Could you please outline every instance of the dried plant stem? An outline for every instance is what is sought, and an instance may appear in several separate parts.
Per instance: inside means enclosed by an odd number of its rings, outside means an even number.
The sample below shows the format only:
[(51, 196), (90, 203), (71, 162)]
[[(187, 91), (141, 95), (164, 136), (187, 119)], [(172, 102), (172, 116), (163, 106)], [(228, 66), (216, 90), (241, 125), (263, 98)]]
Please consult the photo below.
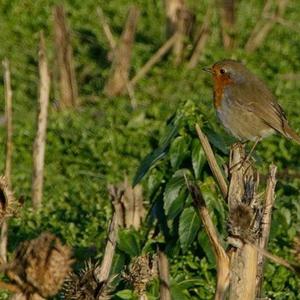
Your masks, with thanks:
[[(3, 63), (4, 73), (4, 78), (5, 100), (5, 111), (6, 133), (6, 149), (5, 172), (5, 176), (7, 181), (8, 187), (11, 191), (12, 182), (11, 178), (12, 166), (12, 159), (13, 143), (12, 139), (13, 135), (12, 112), (12, 96), (11, 79), (10, 68), (8, 59), (4, 59)], [(4, 218), (1, 225), (0, 248), (0, 256), (2, 263), (7, 262), (7, 255), (8, 233), (8, 220)]]
[(5, 171), (5, 175), (8, 185), (9, 189), (11, 189), (11, 182), (12, 160), (13, 143), (12, 139), (13, 135), (12, 114), (12, 96), (11, 79), (10, 68), (8, 58), (3, 61), (4, 74), (4, 78), (5, 98), (5, 109), (6, 135), (6, 152)]
[(136, 85), (137, 82), (146, 75), (153, 66), (170, 50), (174, 44), (177, 38), (175, 33), (171, 38), (169, 38), (165, 44), (160, 47), (157, 51), (146, 63), (131, 80), (130, 83), (131, 87), (132, 86)]
[(160, 250), (158, 250), (158, 267), (160, 283), (160, 300), (171, 300), (170, 288), (169, 281), (169, 266), (167, 256)]
[(209, 28), (211, 20), (212, 11), (212, 7), (210, 5), (208, 8), (201, 27), (200, 30), (199, 37), (196, 43), (196, 45), (190, 59), (188, 63), (188, 68), (192, 68), (196, 67), (197, 64), (200, 58), (200, 57), (204, 50), (207, 42), (210, 35), (210, 28)]
[[(245, 154), (243, 145), (239, 144), (234, 144), (231, 149), (229, 166), (231, 174), (231, 178), (228, 191), (229, 221), (231, 225), (231, 235), (238, 235), (237, 239), (241, 244), (240, 246), (233, 249), (230, 254), (230, 279), (229, 300), (254, 300), (256, 295), (255, 286), (256, 288), (257, 263), (258, 253), (256, 249), (250, 245), (245, 243), (242, 241), (244, 236), (248, 237), (251, 233), (252, 227), (251, 225), (253, 221), (256, 222), (255, 215), (253, 211), (255, 207), (254, 203), (258, 202), (254, 200), (256, 196), (255, 192), (256, 184), (254, 177), (254, 172), (249, 164), (245, 160)], [(244, 199), (247, 197), (248, 201), (245, 204)]]
[(221, 28), (223, 43), (225, 49), (229, 49), (233, 48), (234, 44), (234, 40), (233, 35), (234, 31), (235, 19), (235, 0), (219, 0), (220, 2), (220, 10), (221, 24)]
[[(276, 176), (277, 167), (275, 165), (271, 165), (270, 167), (268, 180), (267, 183), (265, 199), (261, 230), (261, 236), (258, 242), (258, 248), (267, 250), (267, 245), (269, 240), (269, 236), (271, 227), (271, 221), (272, 211), (274, 204), (275, 198)], [(257, 293), (257, 297), (261, 297), (261, 292), (263, 280), (264, 256), (261, 254), (259, 254), (258, 259), (258, 265), (257, 280), (256, 287)]]
[(67, 25), (65, 13), (63, 5), (59, 5), (54, 8), (53, 12), (54, 18), (54, 26), (55, 44), (57, 61), (58, 65), (60, 89), (60, 100), (59, 104), (61, 108), (75, 107), (77, 105), (78, 95), (78, 91), (75, 73), (75, 68), (73, 62), (73, 52), (71, 44), (70, 31)]
[(99, 17), (101, 26), (106, 37), (109, 43), (111, 50), (113, 50), (115, 49), (117, 44), (114, 37), (109, 25), (107, 22), (102, 9), (99, 6), (97, 9), (97, 13)]
[(263, 44), (263, 42), (273, 27), (276, 22), (276, 18), (281, 18), (284, 13), (288, 3), (288, 0), (277, 0), (277, 10), (272, 15), (272, 17), (266, 20), (265, 17), (266, 15), (270, 15), (270, 10), (272, 5), (272, 1), (271, 0), (267, 0), (263, 9), (262, 13), (261, 18), (256, 24), (245, 46), (245, 50), (248, 52), (253, 52)]
[(118, 44), (114, 49), (114, 57), (112, 65), (111, 72), (104, 89), (106, 94), (111, 97), (122, 94), (127, 87), (130, 65), (131, 56), (135, 35), (138, 17), (139, 17), (139, 9), (133, 5), (129, 10), (128, 18), (127, 19), (122, 35)]
[(195, 205), (198, 210), (201, 219), (212, 246), (216, 258), (217, 266), (217, 284), (215, 296), (214, 300), (220, 300), (224, 299), (227, 289), (229, 285), (229, 276), (230, 272), (229, 267), (229, 259), (222, 245), (221, 241), (218, 237), (217, 232), (210, 216), (204, 200), (200, 190), (198, 186), (189, 184), (188, 188), (189, 188), (192, 197)]
[(33, 150), (33, 167), (32, 190), (32, 198), (33, 206), (37, 208), (41, 207), (43, 191), (44, 162), (46, 142), (47, 119), (48, 113), (48, 108), (50, 88), (50, 79), (47, 60), (45, 42), (43, 33), (41, 32), (40, 36), (39, 55), (39, 73), (40, 77), (39, 92), (39, 102), (37, 131), (34, 143)]
[(99, 284), (105, 283), (108, 281), (115, 251), (117, 238), (118, 226), (120, 220), (118, 220), (118, 215), (115, 211), (111, 220), (111, 222), (109, 228), (108, 236), (103, 258), (100, 266), (96, 267), (95, 272), (94, 270), (94, 275), (96, 279)]
[[(109, 44), (112, 55), (110, 54), (108, 55), (110, 60), (113, 56), (115, 55), (113, 54), (116, 49), (117, 44), (114, 37), (111, 29), (107, 21), (101, 8), (99, 6), (97, 10), (100, 20), (101, 26)], [(125, 75), (124, 79), (127, 91), (130, 98), (132, 107), (135, 108), (137, 104), (133, 87), (128, 81), (128, 77), (127, 79)]]
[(198, 124), (195, 125), (195, 126), (197, 134), (207, 158), (210, 168), (218, 184), (224, 198), (225, 200), (227, 196), (228, 188), (227, 183), (217, 163), (215, 156), (208, 140)]

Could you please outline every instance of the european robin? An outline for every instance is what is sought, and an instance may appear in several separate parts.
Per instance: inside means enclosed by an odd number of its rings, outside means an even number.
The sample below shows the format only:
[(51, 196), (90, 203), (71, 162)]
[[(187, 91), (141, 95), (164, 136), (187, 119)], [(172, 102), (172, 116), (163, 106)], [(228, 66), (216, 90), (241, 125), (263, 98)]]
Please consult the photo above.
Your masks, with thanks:
[(241, 141), (255, 141), (255, 145), (263, 138), (273, 133), (278, 132), (286, 137), (295, 141), (300, 144), (300, 138), (289, 125), (284, 112), (267, 86), (243, 65), (243, 64), (233, 60), (223, 60), (216, 63), (211, 67), (203, 69), (212, 74), (214, 86), (214, 105), (219, 119), (223, 125), (230, 133)]

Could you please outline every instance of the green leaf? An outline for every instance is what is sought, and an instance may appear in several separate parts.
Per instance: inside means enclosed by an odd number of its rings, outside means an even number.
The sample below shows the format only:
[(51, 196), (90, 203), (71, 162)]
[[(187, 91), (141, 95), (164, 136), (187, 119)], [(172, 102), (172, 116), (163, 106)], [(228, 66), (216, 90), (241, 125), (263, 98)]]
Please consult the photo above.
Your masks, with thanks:
[(203, 250), (207, 258), (209, 263), (213, 265), (215, 265), (215, 257), (213, 252), (212, 247), (206, 232), (203, 230), (199, 232), (198, 237), (198, 242), (201, 247)]
[(179, 226), (179, 237), (182, 250), (186, 250), (191, 245), (195, 238), (197, 234), (200, 227), (200, 222), (199, 217), (197, 213), (193, 207), (188, 207), (187, 209), (186, 207), (180, 217)]
[(133, 182), (133, 186), (134, 186), (139, 183), (152, 166), (153, 167), (155, 163), (163, 158), (167, 154), (167, 150), (172, 140), (176, 135), (178, 133), (178, 129), (176, 125), (172, 124), (173, 125), (169, 127), (169, 131), (163, 139), (161, 145), (150, 154), (145, 157), (139, 167), (134, 178)]
[(176, 172), (167, 184), (166, 187), (164, 194), (164, 207), (165, 213), (168, 217), (169, 218), (174, 218), (179, 214), (182, 209), (184, 205), (185, 200), (188, 194), (185, 179), (185, 175), (190, 178), (190, 174), (189, 170), (183, 169), (181, 169)]
[(187, 300), (188, 298), (185, 292), (186, 292), (186, 289), (181, 286), (175, 282), (173, 281), (170, 286), (171, 298), (173, 300)]
[(170, 152), (169, 150), (170, 155), (170, 159), (171, 165), (174, 169), (178, 169), (183, 161), (187, 157), (189, 149), (190, 140), (188, 137), (180, 136), (173, 141), (170, 147)]
[[(209, 128), (205, 128), (205, 133), (207, 136), (211, 144), (222, 152), (227, 155), (229, 152), (228, 145), (223, 135), (218, 134)], [(226, 136), (227, 140), (231, 140), (233, 139), (229, 136)]]
[(137, 256), (140, 254), (141, 249), (139, 236), (137, 232), (132, 229), (122, 229), (124, 230), (119, 230), (118, 237), (118, 247), (119, 249), (132, 257)]
[(291, 223), (291, 214), (290, 210), (284, 207), (283, 206), (280, 210), (280, 213), (283, 217), (286, 223), (287, 226), (288, 224), (288, 227)]
[(129, 300), (137, 299), (138, 298), (134, 295), (133, 291), (128, 289), (124, 289), (124, 290), (119, 291), (114, 295), (116, 296), (120, 299)]
[(179, 286), (184, 289), (188, 289), (193, 288), (196, 286), (201, 286), (203, 284), (203, 280), (197, 279), (187, 279), (185, 280), (184, 280), (178, 283), (178, 287)]
[(202, 148), (198, 139), (194, 139), (193, 141), (192, 150), (192, 164), (196, 180), (197, 179), (199, 179), (201, 172), (206, 161), (206, 157), (203, 148)]

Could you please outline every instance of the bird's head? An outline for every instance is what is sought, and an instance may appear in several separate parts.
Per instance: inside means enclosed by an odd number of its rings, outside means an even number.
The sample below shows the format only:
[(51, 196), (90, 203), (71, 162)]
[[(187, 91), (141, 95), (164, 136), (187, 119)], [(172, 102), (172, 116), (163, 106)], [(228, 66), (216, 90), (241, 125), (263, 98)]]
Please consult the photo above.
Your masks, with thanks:
[(208, 72), (211, 73), (215, 82), (221, 82), (224, 84), (238, 83), (242, 83), (249, 75), (249, 72), (243, 64), (239, 62), (232, 60), (223, 60), (216, 63), (211, 67), (203, 68), (203, 70)]

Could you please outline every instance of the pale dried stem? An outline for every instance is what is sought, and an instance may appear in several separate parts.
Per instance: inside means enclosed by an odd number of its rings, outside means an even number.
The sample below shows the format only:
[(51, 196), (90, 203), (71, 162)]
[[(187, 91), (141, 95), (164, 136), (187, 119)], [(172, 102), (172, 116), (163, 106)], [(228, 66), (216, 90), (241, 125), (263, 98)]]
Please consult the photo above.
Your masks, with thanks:
[(94, 272), (95, 277), (98, 283), (103, 283), (108, 281), (111, 268), (113, 259), (115, 252), (117, 238), (118, 226), (119, 220), (116, 212), (114, 212), (110, 223), (107, 241), (102, 261), (100, 266), (96, 267), (95, 271)]
[(137, 82), (146, 75), (155, 64), (171, 49), (175, 42), (177, 38), (176, 34), (175, 33), (171, 38), (169, 38), (165, 44), (160, 47), (157, 51), (145, 64), (130, 81), (130, 85), (132, 86), (136, 85)]
[(218, 236), (217, 232), (210, 216), (204, 200), (200, 190), (196, 184), (192, 185), (188, 183), (188, 187), (196, 207), (212, 246), (216, 258), (217, 266), (217, 283), (215, 296), (214, 300), (220, 300), (224, 299), (227, 290), (229, 285), (229, 278), (230, 274), (229, 263), (229, 259), (222, 245), (221, 241)]
[(104, 15), (103, 11), (99, 6), (97, 9), (97, 13), (99, 17), (100, 23), (104, 33), (109, 43), (111, 50), (113, 50), (115, 49), (117, 44), (112, 32), (108, 23)]
[(171, 300), (170, 288), (169, 277), (169, 266), (167, 256), (160, 250), (158, 250), (158, 267), (160, 283), (160, 300)]
[(9, 189), (11, 189), (11, 182), (12, 160), (13, 143), (12, 139), (13, 135), (12, 110), (12, 96), (11, 79), (10, 68), (8, 59), (4, 59), (3, 63), (4, 73), (5, 105), (5, 111), (6, 133), (6, 152), (5, 171), (5, 175), (8, 185)]
[(40, 79), (39, 88), (39, 92), (37, 124), (37, 130), (33, 148), (33, 167), (32, 190), (32, 203), (35, 208), (40, 208), (41, 206), (43, 194), (44, 164), (46, 141), (46, 135), (47, 125), (48, 109), (50, 89), (50, 79), (48, 66), (47, 59), (45, 42), (43, 33), (41, 31), (40, 35), (39, 56), (39, 73)]
[(197, 123), (195, 126), (197, 134), (202, 146), (209, 164), (211, 170), (218, 184), (222, 194), (225, 200), (227, 199), (228, 187), (227, 183), (217, 162), (214, 154), (207, 137), (206, 136), (202, 131), (199, 125)]
[[(263, 216), (261, 223), (261, 236), (258, 242), (258, 248), (267, 250), (267, 244), (268, 244), (271, 225), (272, 210), (274, 205), (275, 199), (276, 175), (277, 167), (272, 164), (269, 170), (269, 178), (268, 176), (266, 191)], [(263, 279), (264, 259), (264, 255), (259, 254), (258, 258), (258, 262), (257, 281), (256, 283), (257, 297), (260, 297), (262, 287)]]
[[(5, 107), (6, 136), (6, 149), (5, 172), (5, 176), (7, 181), (8, 187), (11, 191), (12, 183), (11, 175), (12, 171), (12, 164), (13, 142), (13, 130), (12, 113), (13, 115), (12, 106), (12, 97), (11, 78), (10, 67), (8, 59), (4, 59), (3, 63), (4, 73)], [(1, 223), (0, 250), (0, 258), (3, 263), (7, 262), (7, 255), (8, 233), (8, 220), (4, 219)]]
[(211, 20), (212, 12), (212, 8), (210, 5), (208, 8), (201, 27), (200, 30), (199, 37), (196, 43), (196, 45), (190, 59), (188, 63), (188, 68), (195, 68), (205, 48), (207, 42), (210, 35), (210, 28), (209, 28)]
[(273, 27), (276, 22), (276, 19), (282, 17), (286, 9), (288, 2), (288, 0), (277, 0), (277, 7), (276, 12), (273, 13), (271, 17), (266, 20), (266, 18), (265, 20), (266, 15), (270, 15), (270, 10), (272, 2), (271, 0), (267, 0), (265, 4), (261, 17), (261, 18), (256, 24), (245, 46), (245, 50), (248, 52), (253, 52), (262, 45), (265, 39)]
[[(101, 25), (104, 33), (108, 41), (110, 48), (111, 53), (114, 53), (114, 52), (116, 49), (117, 43), (114, 37), (111, 29), (104, 15), (103, 11), (99, 6), (97, 9), (97, 12), (99, 16)], [(137, 106), (137, 102), (135, 96), (134, 90), (132, 85), (128, 82), (128, 77), (127, 79), (126, 76), (122, 79), (126, 82), (126, 87), (128, 94), (130, 98), (132, 107), (134, 108)], [(114, 54), (111, 56), (113, 57), (115, 55)]]
[(114, 53), (114, 57), (112, 65), (111, 72), (104, 89), (106, 94), (111, 97), (122, 94), (127, 87), (129, 74), (131, 56), (135, 35), (138, 17), (139, 17), (139, 10), (136, 6), (132, 6), (129, 11), (128, 17), (121, 37), (119, 43), (115, 48)]
[(223, 43), (225, 49), (229, 49), (233, 48), (234, 44), (234, 40), (233, 36), (235, 23), (235, 0), (219, 0), (220, 5), (221, 28)]
[(183, 48), (184, 36), (184, 21), (182, 17), (182, 13), (186, 7), (185, 0), (165, 0), (165, 8), (167, 21), (166, 25), (166, 29), (167, 37), (169, 38), (175, 35), (175, 39), (172, 45), (175, 59), (175, 64), (178, 64), (180, 61)]
[(75, 69), (73, 61), (73, 50), (71, 44), (71, 36), (70, 31), (67, 25), (65, 13), (64, 9), (62, 5), (59, 5), (53, 8), (54, 22), (54, 26), (55, 46), (59, 75), (60, 93), (60, 100), (59, 104), (61, 108), (74, 107), (77, 105), (78, 99), (78, 90), (75, 73)]
[[(250, 222), (245, 227), (244, 222), (248, 215), (247, 212), (252, 212), (252, 202), (256, 196), (255, 194), (255, 190), (250, 192), (245, 189), (245, 182), (247, 181), (251, 182), (250, 189), (255, 189), (254, 181), (250, 179), (253, 178), (254, 172), (249, 162), (245, 161), (245, 154), (243, 145), (239, 144), (233, 145), (231, 150), (229, 167), (231, 174), (231, 178), (228, 191), (229, 221), (229, 224), (233, 224), (231, 230), (239, 230), (238, 232), (234, 232), (234, 234), (245, 235), (244, 231), (252, 228), (249, 228)], [(230, 253), (230, 269), (231, 273), (229, 295), (229, 300), (254, 300), (256, 294), (255, 290), (257, 270), (257, 260), (258, 254), (255, 248), (243, 242), (243, 238), (241, 237), (236, 240), (241, 243), (241, 247), (235, 247)], [(248, 208), (241, 213), (240, 214), (239, 218), (237, 218), (236, 213), (239, 207), (244, 207), (248, 204)], [(252, 195), (252, 199), (246, 202), (242, 201), (247, 192)]]

